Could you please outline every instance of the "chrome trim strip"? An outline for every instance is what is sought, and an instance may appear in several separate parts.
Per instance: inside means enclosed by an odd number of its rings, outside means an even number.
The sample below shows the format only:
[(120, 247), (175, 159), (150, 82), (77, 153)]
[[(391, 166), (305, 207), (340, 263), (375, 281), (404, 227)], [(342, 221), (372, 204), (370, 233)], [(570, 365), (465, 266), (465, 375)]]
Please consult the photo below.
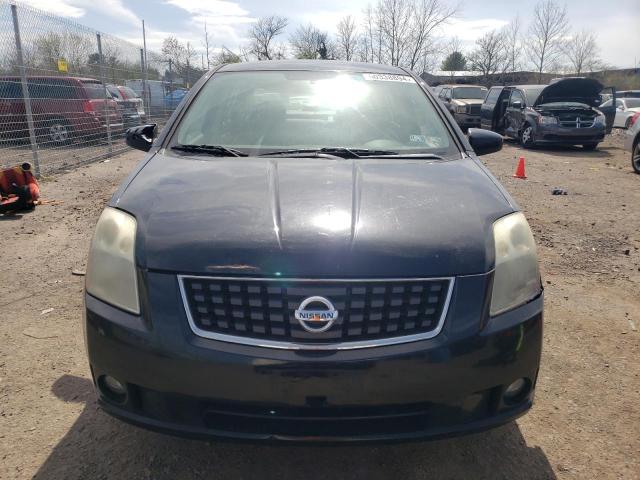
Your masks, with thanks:
[[(314, 279), (233, 277), (224, 277), (185, 275), (178, 274), (178, 280), (179, 288), (187, 318), (192, 332), (199, 337), (215, 340), (251, 346), (289, 350), (345, 350), (378, 347), (412, 342), (434, 338), (442, 331), (449, 308), (456, 277), (408, 278), (378, 279)], [(216, 333), (200, 329), (195, 323), (191, 314), (186, 295), (183, 279), (256, 281), (279, 282), (285, 281), (306, 282), (346, 283), (351, 282), (398, 282), (421, 281), (440, 281), (445, 280), (450, 281), (443, 309), (436, 328), (429, 332), (382, 339), (321, 344), (304, 344), (292, 342), (285, 342)]]

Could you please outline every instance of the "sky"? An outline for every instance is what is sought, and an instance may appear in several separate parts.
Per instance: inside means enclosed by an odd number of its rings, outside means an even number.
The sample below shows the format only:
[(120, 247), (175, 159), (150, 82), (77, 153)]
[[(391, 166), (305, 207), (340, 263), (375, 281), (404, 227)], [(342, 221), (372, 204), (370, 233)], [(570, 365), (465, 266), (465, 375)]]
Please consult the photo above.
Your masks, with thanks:
[[(289, 17), (290, 23), (284, 39), (300, 25), (311, 22), (322, 30), (333, 32), (339, 20), (346, 15), (361, 17), (363, 9), (373, 0), (240, 0), (236, 1), (226, 0), (16, 0), (18, 4), (27, 4), (78, 22), (92, 28), (119, 36), (138, 44), (142, 43), (141, 21), (145, 20), (148, 49), (159, 50), (164, 38), (172, 35), (183, 41), (190, 41), (197, 50), (203, 50), (203, 26), (206, 20), (211, 41), (215, 47), (224, 46), (233, 50), (246, 43), (246, 32), (257, 18), (274, 14)], [(572, 30), (590, 29), (596, 32), (602, 60), (611, 65), (622, 68), (640, 66), (640, 0), (566, 0)], [(440, 32), (443, 38), (457, 37), (464, 51), (472, 49), (475, 40), (486, 32), (505, 25), (517, 14), (526, 28), (531, 18), (535, 0), (460, 0), (460, 14)]]

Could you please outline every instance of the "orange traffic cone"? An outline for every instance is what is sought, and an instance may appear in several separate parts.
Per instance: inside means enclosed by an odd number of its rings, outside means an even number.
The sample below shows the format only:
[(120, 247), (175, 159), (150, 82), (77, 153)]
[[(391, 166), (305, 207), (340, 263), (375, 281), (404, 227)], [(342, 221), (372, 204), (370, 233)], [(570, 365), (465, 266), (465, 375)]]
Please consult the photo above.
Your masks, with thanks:
[(521, 179), (526, 179), (527, 177), (525, 171), (525, 160), (524, 156), (520, 156), (516, 170), (513, 176), (513, 177)]

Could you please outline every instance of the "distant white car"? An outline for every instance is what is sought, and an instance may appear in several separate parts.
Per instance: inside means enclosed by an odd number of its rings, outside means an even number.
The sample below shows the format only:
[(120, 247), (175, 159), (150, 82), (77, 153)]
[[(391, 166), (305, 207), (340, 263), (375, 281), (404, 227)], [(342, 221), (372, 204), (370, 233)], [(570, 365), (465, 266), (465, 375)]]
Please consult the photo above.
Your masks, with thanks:
[[(640, 112), (640, 98), (616, 98), (616, 113), (613, 127), (625, 128), (629, 128), (631, 120), (635, 113)], [(601, 107), (606, 107), (612, 105), (612, 100), (608, 100), (601, 105)]]

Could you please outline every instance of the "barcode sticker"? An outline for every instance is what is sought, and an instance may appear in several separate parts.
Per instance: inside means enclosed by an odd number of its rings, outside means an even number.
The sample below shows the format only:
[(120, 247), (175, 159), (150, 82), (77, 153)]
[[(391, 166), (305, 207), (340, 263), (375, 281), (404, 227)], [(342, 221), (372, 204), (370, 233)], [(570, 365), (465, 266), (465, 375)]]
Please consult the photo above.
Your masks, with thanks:
[(414, 81), (412, 77), (404, 75), (389, 74), (369, 73), (364, 73), (363, 76), (364, 79), (370, 81), (384, 81), (405, 82), (413, 83)]

